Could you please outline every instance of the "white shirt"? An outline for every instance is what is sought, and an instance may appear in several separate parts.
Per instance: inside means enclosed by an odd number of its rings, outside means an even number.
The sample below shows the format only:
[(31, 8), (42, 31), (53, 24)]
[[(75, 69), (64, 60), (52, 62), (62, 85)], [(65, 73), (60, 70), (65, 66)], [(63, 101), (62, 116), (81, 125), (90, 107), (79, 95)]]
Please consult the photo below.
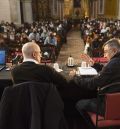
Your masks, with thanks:
[(34, 34), (33, 32), (28, 35), (30, 36), (28, 36), (30, 41), (34, 40), (39, 41), (40, 37), (39, 33)]
[(33, 62), (37, 64), (39, 64), (39, 62), (33, 59), (31, 59), (27, 58), (29, 59), (24, 59), (23, 62), (27, 62), (28, 61)]
[(88, 44), (87, 42), (84, 49), (84, 53), (87, 54), (88, 54), (88, 49), (90, 46), (89, 42)]

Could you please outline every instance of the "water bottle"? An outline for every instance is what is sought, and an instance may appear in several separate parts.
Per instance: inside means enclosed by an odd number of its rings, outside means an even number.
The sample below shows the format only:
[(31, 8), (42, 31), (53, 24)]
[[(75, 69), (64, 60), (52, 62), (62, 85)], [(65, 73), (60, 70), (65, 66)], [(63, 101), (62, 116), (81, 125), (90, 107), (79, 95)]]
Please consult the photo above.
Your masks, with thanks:
[(68, 66), (74, 66), (74, 58), (70, 55), (68, 58)]

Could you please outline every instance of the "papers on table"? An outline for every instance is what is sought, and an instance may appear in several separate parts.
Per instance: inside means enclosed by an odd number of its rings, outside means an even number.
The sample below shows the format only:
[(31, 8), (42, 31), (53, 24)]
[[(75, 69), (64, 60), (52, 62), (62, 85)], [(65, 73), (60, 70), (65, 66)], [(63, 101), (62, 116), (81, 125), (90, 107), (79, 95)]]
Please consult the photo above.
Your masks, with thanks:
[(54, 69), (58, 72), (62, 72), (64, 70), (60, 69)]
[(91, 67), (78, 67), (78, 71), (80, 75), (97, 75), (98, 74), (96, 70), (97, 69), (95, 69)]
[(58, 63), (54, 63), (53, 66), (54, 69), (58, 72), (62, 72), (63, 70), (59, 68), (59, 64)]

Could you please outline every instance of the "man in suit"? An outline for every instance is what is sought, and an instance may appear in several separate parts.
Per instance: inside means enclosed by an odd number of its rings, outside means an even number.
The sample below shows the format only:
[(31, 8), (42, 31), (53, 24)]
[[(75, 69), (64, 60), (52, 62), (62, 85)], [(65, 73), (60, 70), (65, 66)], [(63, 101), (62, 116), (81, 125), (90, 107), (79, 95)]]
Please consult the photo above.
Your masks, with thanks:
[(11, 70), (11, 74), (13, 79), (13, 82), (16, 84), (28, 81), (34, 81), (43, 82), (52, 83), (58, 87), (61, 87), (66, 86), (67, 82), (65, 78), (60, 74), (53, 69), (52, 67), (45, 65), (40, 64), (42, 55), (41, 52), (40, 47), (34, 42), (27, 42), (29, 43), (25, 43), (22, 48), (23, 59), (23, 63), (18, 65)]
[[(103, 87), (107, 85), (115, 82), (119, 82), (120, 80), (120, 41), (117, 39), (113, 38), (106, 42), (103, 47), (104, 49), (104, 58), (105, 56), (108, 60), (108, 63), (104, 66), (102, 70), (98, 75), (91, 78), (85, 78), (77, 77), (73, 78), (70, 82), (70, 85), (74, 85), (78, 87), (81, 87), (81, 91), (86, 89), (91, 91), (96, 90), (97, 92), (97, 89)], [(87, 111), (96, 112), (97, 107), (96, 101), (98, 100), (95, 98), (91, 99), (84, 99), (79, 101), (76, 106), (79, 112), (81, 112), (83, 110)], [(104, 114), (104, 105), (102, 100), (100, 107), (101, 109), (99, 113), (102, 114)], [(84, 60), (93, 63), (92, 59), (90, 57), (84, 56)], [(72, 73), (71, 73), (72, 75), (74, 74)]]

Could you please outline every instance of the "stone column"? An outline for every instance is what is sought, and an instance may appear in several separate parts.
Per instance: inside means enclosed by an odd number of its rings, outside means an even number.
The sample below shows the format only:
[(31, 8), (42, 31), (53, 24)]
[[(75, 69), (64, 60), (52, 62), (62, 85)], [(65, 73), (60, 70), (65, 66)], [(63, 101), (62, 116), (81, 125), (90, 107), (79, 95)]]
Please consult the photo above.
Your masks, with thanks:
[(62, 1), (61, 0), (57, 0), (57, 15), (60, 20), (61, 20), (61, 5)]
[(53, 17), (55, 14), (54, 10), (55, 12), (54, 8), (55, 4), (54, 6), (55, 2), (55, 0), (53, 0), (53, 4), (52, 2), (53, 6), (52, 4), (53, 10), (52, 11)]
[(24, 0), (22, 1), (23, 5), (23, 12), (24, 22), (32, 23), (33, 21), (32, 8), (32, 0)]
[(118, 0), (118, 12), (117, 10), (118, 14), (118, 19), (120, 19), (120, 0)]
[(17, 0), (17, 20), (18, 24), (21, 24), (21, 15), (20, 4), (20, 0)]
[(60, 11), (59, 13), (60, 9), (60, 2), (58, 0), (55, 2), (57, 2), (56, 6), (57, 4), (57, 8), (56, 15), (57, 13), (57, 18), (60, 18)]
[(63, 20), (63, 16), (64, 8), (64, 2), (62, 1), (60, 1), (60, 20)]
[(0, 0), (0, 21), (4, 20), (5, 22), (8, 21), (6, 22), (11, 22), (10, 8), (10, 5), (9, 0)]
[(10, 9), (11, 17), (11, 21), (17, 24), (21, 24), (21, 18), (20, 5), (20, 0), (12, 0), (8, 1), (10, 2)]
[(60, 0), (59, 5), (59, 15), (61, 21), (62, 19), (62, 2)]

